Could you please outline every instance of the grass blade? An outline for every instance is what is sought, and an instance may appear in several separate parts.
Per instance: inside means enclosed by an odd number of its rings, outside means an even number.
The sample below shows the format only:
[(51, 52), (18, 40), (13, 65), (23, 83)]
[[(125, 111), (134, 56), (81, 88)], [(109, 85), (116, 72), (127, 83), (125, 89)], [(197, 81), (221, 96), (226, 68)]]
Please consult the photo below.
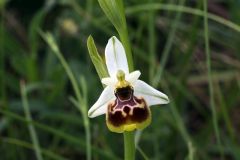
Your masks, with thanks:
[(91, 160), (91, 152), (90, 129), (89, 120), (87, 116), (87, 109), (86, 104), (81, 103), (85, 101), (86, 101), (80, 92), (79, 87), (79, 86), (75, 77), (68, 64), (64, 58), (57, 45), (54, 38), (53, 38), (52, 34), (48, 33), (41, 33), (42, 36), (47, 43), (56, 55), (60, 61), (66, 72), (70, 80), (74, 90), (76, 96), (78, 101), (78, 105), (76, 106), (82, 114), (86, 136), (86, 144), (87, 160)]
[(218, 121), (216, 109), (214, 98), (214, 91), (212, 78), (211, 69), (211, 61), (209, 39), (208, 23), (208, 19), (207, 17), (208, 13), (207, 8), (208, 10), (207, 1), (208, 0), (204, 0), (204, 27), (205, 45), (205, 49), (207, 61), (207, 66), (208, 80), (209, 86), (210, 100), (210, 104), (212, 112), (213, 124), (214, 129), (217, 140), (218, 145), (221, 153), (221, 158), (223, 158), (223, 154), (221, 144), (220, 135), (218, 125)]
[[(170, 11), (181, 12), (204, 17), (204, 11), (202, 11), (202, 10), (189, 7), (176, 5), (168, 4), (155, 3), (151, 4), (143, 4), (132, 7), (127, 8), (126, 10), (126, 14), (128, 15), (136, 13), (141, 11), (156, 10), (165, 10)], [(214, 21), (226, 26), (238, 32), (240, 32), (240, 25), (216, 15), (211, 13), (208, 13), (207, 18)]]
[[(7, 143), (19, 146), (30, 149), (35, 150), (34, 146), (31, 144), (27, 142), (17, 139), (5, 137), (0, 137), (1, 141), (1, 142), (6, 143)], [(59, 160), (66, 160), (66, 158), (64, 158), (46, 149), (41, 149), (41, 153), (45, 155), (46, 156), (47, 156), (52, 159)]]
[[(179, 22), (181, 17), (181, 12), (178, 12), (176, 15), (176, 16), (172, 24), (171, 28), (166, 44), (165, 44), (161, 59), (160, 65), (158, 70), (157, 71), (156, 75), (154, 76), (152, 84), (154, 85), (152, 86), (157, 86), (157, 85), (161, 79), (162, 75), (163, 72), (168, 59), (169, 55), (173, 42), (177, 28)], [(184, 6), (185, 0), (181, 0), (180, 3), (181, 7), (183, 4)]]
[[(41, 154), (41, 151), (39, 143), (37, 134), (34, 127), (31, 123), (28, 123), (28, 126), (30, 134), (32, 141), (36, 156), (37, 160), (43, 160), (43, 158)], [(23, 81), (21, 81), (20, 84), (22, 100), (22, 103), (25, 114), (27, 121), (32, 121), (31, 112), (30, 114), (29, 106), (27, 98), (27, 95), (25, 85)]]
[(124, 0), (98, 0), (99, 3), (102, 9), (108, 18), (114, 26), (118, 32), (119, 35), (122, 43), (126, 52), (127, 59), (130, 72), (131, 71), (133, 71), (133, 61), (131, 47), (130, 42), (128, 37), (128, 33), (126, 21), (125, 12), (123, 1)]

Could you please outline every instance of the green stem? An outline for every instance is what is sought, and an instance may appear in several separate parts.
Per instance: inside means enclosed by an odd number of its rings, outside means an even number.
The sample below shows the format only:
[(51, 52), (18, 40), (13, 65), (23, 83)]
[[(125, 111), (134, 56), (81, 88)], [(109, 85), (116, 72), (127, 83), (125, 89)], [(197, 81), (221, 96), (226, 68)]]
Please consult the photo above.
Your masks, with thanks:
[(76, 107), (78, 108), (81, 113), (83, 117), (84, 125), (86, 136), (86, 144), (87, 160), (91, 160), (91, 147), (90, 134), (90, 130), (89, 121), (87, 117), (86, 119), (87, 112), (81, 105), (84, 100), (83, 96), (80, 92), (79, 86), (77, 81), (70, 67), (65, 59), (62, 54), (53, 37), (50, 33), (41, 33), (42, 36), (47, 43), (60, 61), (68, 76), (74, 90), (75, 94), (77, 98), (77, 103)]
[(125, 31), (123, 31), (119, 32), (120, 37), (126, 52), (126, 55), (128, 63), (129, 71), (132, 72), (134, 70), (133, 61), (131, 47), (128, 35), (128, 32), (126, 28)]
[(23, 108), (25, 113), (26, 119), (29, 122), (28, 127), (32, 141), (36, 156), (36, 159), (39, 160), (43, 160), (43, 159), (41, 152), (43, 151), (41, 151), (39, 142), (38, 137), (36, 131), (34, 127), (30, 122), (32, 121), (32, 117), (31, 115), (29, 106), (27, 97), (27, 93), (25, 85), (23, 81), (21, 81), (20, 84), (22, 100)]
[[(167, 39), (167, 41), (164, 47), (163, 53), (161, 59), (161, 63), (160, 61), (161, 66), (159, 67), (158, 68), (156, 75), (153, 80), (152, 82), (153, 86), (157, 86), (157, 85), (160, 81), (166, 65), (169, 58), (170, 51), (171, 51), (174, 39), (176, 34), (177, 28), (178, 25), (181, 18), (182, 13), (181, 12), (177, 12), (174, 20), (172, 24), (171, 25), (171, 29)], [(179, 5), (182, 6), (184, 5), (186, 0), (180, 0)]]
[[(138, 12), (142, 12), (152, 10), (164, 10), (177, 12), (181, 12), (185, 13), (199, 16), (204, 17), (204, 11), (202, 11), (202, 10), (184, 6), (168, 4), (157, 3), (154, 3), (150, 4), (143, 4), (137, 5), (133, 7), (130, 7), (126, 9), (126, 14), (128, 15), (137, 14)], [(240, 25), (238, 25), (238, 24), (223, 18), (214, 14), (210, 13), (208, 13), (207, 16), (208, 19), (216, 22), (223, 25), (228, 27), (238, 32), (240, 32)]]
[(135, 149), (134, 136), (134, 132), (126, 132), (122, 133), (124, 134), (124, 160), (134, 160), (135, 158)]
[[(155, 67), (154, 67), (156, 64), (156, 54), (155, 56), (156, 50), (156, 40), (155, 33), (156, 35), (155, 26), (155, 12), (154, 10), (150, 10), (149, 13), (149, 18), (148, 29), (148, 33), (149, 39), (148, 37), (149, 43), (149, 63), (150, 61), (149, 66), (149, 80), (152, 80), (154, 75)], [(150, 3), (154, 1), (153, 0), (149, 0)]]
[[(30, 143), (28, 143), (28, 142), (13, 138), (7, 137), (0, 137), (1, 138), (1, 142), (3, 143), (10, 144), (14, 145), (14, 147), (18, 146), (19, 147), (27, 148), (28, 149), (35, 150), (34, 146)], [(61, 156), (54, 153), (48, 149), (41, 149), (41, 153), (50, 159), (55, 160), (67, 160), (67, 159)]]
[(4, 25), (4, 16), (5, 12), (4, 3), (3, 6), (0, 6), (1, 11), (1, 16), (2, 14), (0, 25), (0, 36), (1, 34), (0, 41), (0, 78), (1, 76), (0, 81), (0, 98), (1, 96), (0, 100), (2, 101), (4, 107), (5, 106), (6, 106), (7, 101), (6, 90), (5, 69), (5, 57), (4, 42), (5, 38)]
[(205, 0), (203, 1), (204, 13), (204, 27), (205, 45), (205, 49), (207, 61), (207, 68), (208, 78), (209, 86), (210, 100), (210, 104), (212, 112), (213, 122), (214, 131), (216, 136), (218, 146), (220, 150), (221, 159), (223, 159), (223, 152), (220, 138), (220, 134), (218, 124), (218, 119), (217, 114), (216, 107), (214, 99), (214, 91), (212, 78), (211, 63), (210, 47), (209, 38), (208, 21), (207, 17), (208, 13), (207, 8), (208, 10), (208, 7), (207, 0)]

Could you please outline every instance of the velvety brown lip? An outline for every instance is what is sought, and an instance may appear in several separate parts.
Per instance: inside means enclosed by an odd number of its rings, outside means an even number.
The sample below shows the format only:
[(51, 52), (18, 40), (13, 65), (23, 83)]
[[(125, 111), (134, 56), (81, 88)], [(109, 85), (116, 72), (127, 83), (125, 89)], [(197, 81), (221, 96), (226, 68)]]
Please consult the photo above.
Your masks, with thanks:
[(108, 105), (107, 120), (110, 124), (116, 127), (126, 124), (139, 123), (143, 122), (144, 121), (150, 116), (149, 109), (144, 99), (142, 98), (138, 98), (133, 95), (133, 88), (130, 86), (122, 88), (120, 88), (116, 89), (115, 92), (116, 100)]

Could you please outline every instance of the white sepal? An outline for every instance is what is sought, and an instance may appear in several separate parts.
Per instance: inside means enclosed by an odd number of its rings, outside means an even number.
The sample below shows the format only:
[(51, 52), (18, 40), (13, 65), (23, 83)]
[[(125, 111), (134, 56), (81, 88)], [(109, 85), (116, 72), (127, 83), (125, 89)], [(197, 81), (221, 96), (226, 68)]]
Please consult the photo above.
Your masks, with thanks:
[(169, 103), (169, 99), (168, 99), (167, 95), (166, 95), (159, 91), (155, 89), (146, 83), (140, 80), (137, 80), (134, 86), (134, 92), (136, 96), (139, 96), (144, 98), (149, 106), (154, 105), (161, 104), (165, 104)]
[(90, 108), (88, 112), (88, 116), (91, 118), (93, 118), (100, 115), (105, 114), (107, 111), (107, 106), (110, 101), (114, 98), (114, 92), (112, 87), (108, 86), (103, 90), (103, 91), (100, 96), (99, 98), (94, 105)]
[(110, 38), (105, 49), (105, 55), (106, 63), (109, 75), (112, 77), (115, 77), (118, 70), (122, 70), (126, 73), (124, 74), (129, 74), (128, 64), (124, 48), (119, 40), (114, 36)]

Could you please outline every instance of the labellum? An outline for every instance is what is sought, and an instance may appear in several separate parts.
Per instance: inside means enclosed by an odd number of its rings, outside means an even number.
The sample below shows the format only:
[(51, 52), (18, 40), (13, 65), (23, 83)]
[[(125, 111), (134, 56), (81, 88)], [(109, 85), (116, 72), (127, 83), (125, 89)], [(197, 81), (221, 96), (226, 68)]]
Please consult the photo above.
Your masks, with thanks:
[(124, 77), (124, 73), (122, 74), (119, 70), (117, 77), (119, 81), (117, 85), (116, 84), (115, 95), (116, 99), (108, 104), (108, 108), (106, 118), (107, 125), (108, 127), (111, 131), (121, 133), (125, 131), (131, 131), (135, 129), (142, 129), (149, 125), (151, 121), (151, 113), (149, 108), (146, 103), (146, 102), (143, 97), (138, 97), (134, 96), (134, 90), (130, 83), (125, 80)]

